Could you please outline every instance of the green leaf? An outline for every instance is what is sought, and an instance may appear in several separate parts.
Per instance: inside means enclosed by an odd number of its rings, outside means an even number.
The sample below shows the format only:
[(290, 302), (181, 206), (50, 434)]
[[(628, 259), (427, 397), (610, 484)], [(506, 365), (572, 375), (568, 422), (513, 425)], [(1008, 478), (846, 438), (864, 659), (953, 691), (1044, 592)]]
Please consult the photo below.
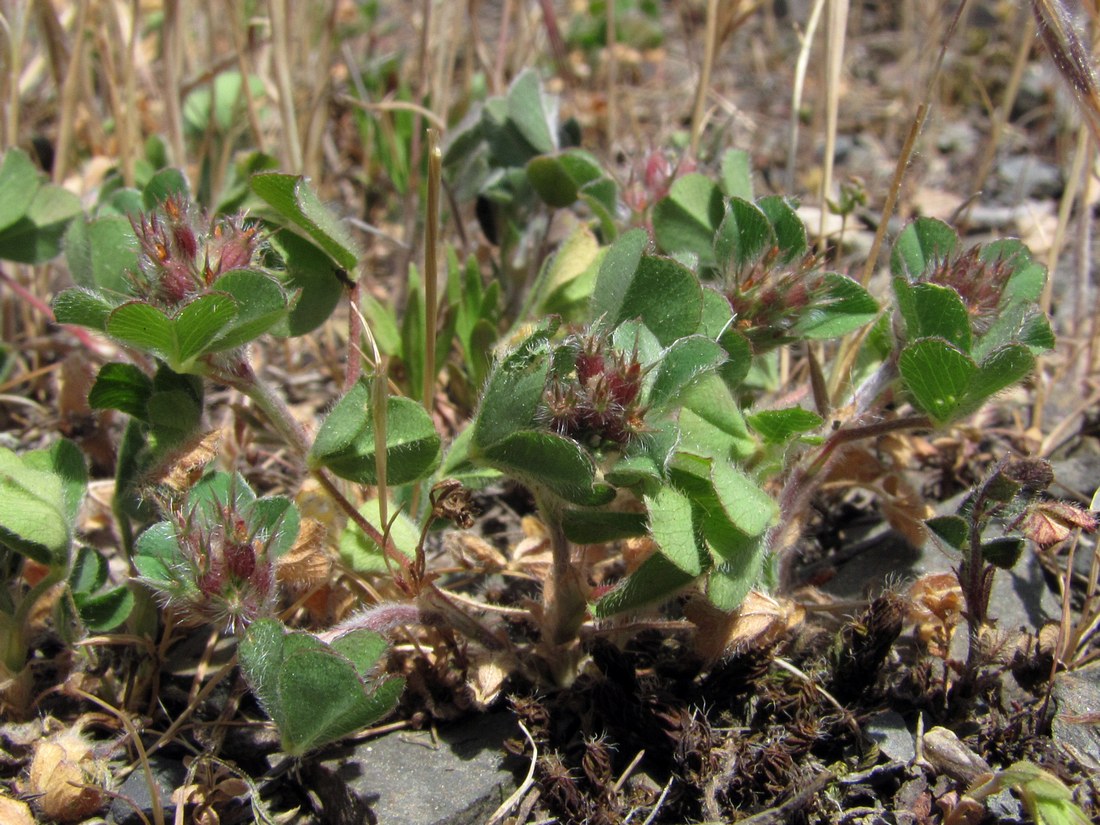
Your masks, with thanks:
[(550, 363), (549, 329), (541, 329), (536, 331), (500, 362), (490, 375), (474, 425), (473, 442), (475, 448), (482, 449), (500, 441), (518, 430), (530, 428), (534, 423), (545, 389)]
[(56, 567), (67, 563), (72, 534), (72, 526), (65, 513), (63, 480), (60, 476), (43, 468), (30, 466), (10, 449), (0, 447), (0, 543), (47, 566)]
[(939, 423), (943, 423), (953, 418), (965, 400), (978, 369), (971, 359), (943, 339), (929, 338), (919, 340), (905, 347), (899, 358), (899, 372), (917, 405)]
[(605, 473), (605, 479), (616, 487), (627, 488), (638, 486), (647, 489), (662, 482), (662, 476), (661, 465), (646, 451), (640, 454), (623, 456)]
[(190, 187), (183, 172), (174, 168), (165, 168), (155, 173), (142, 190), (142, 201), (145, 210), (150, 211), (159, 207), (170, 197), (175, 196), (185, 201), (191, 201)]
[(566, 537), (572, 542), (579, 544), (592, 544), (609, 542), (646, 534), (647, 516), (643, 513), (621, 512), (610, 512), (599, 510), (566, 509), (563, 514), (562, 524)]
[[(377, 484), (374, 417), (372, 405), (372, 379), (363, 379), (354, 386), (336, 405), (322, 423), (310, 452), (309, 461), (311, 467), (325, 466), (341, 477), (363, 484)], [(442, 442), (429, 416), (422, 406), (408, 398), (388, 396), (386, 410), (386, 436), (387, 482), (394, 485), (404, 484), (427, 477), (439, 464)]]
[[(392, 710), (403, 688), (403, 679), (374, 680), (355, 663), (375, 662), (386, 643), (369, 637), (340, 640), (339, 647), (325, 645), (313, 636), (301, 632), (285, 633), (278, 621), (262, 618), (251, 625), (240, 644), (240, 661), (245, 675), (265, 710), (280, 730), (283, 750), (289, 755), (300, 756), (310, 750), (344, 737), (369, 724)], [(355, 631), (357, 637), (370, 631)]]
[(68, 580), (70, 589), (75, 594), (88, 594), (93, 593), (105, 585), (108, 579), (108, 567), (106, 559), (95, 549), (87, 546), (82, 546), (73, 561)]
[(175, 323), (158, 309), (141, 301), (132, 301), (119, 306), (110, 313), (107, 320), (106, 331), (115, 338), (140, 349), (157, 355), (167, 361), (174, 363), (177, 359), (178, 347)]
[(507, 114), (508, 120), (527, 143), (539, 154), (549, 153), (557, 149), (557, 140), (554, 132), (556, 116), (542, 90), (542, 86), (536, 71), (532, 69), (525, 69), (513, 81), (507, 95)]
[(238, 309), (236, 316), (229, 325), (222, 330), (217, 339), (203, 348), (203, 352), (217, 352), (241, 346), (256, 339), (283, 320), (287, 314), (287, 300), (281, 286), (266, 274), (258, 271), (241, 269), (229, 272), (218, 278), (214, 285), (215, 290), (228, 294), (233, 298)]
[(724, 271), (732, 271), (738, 275), (759, 262), (778, 242), (770, 221), (763, 211), (748, 201), (732, 197), (714, 239), (714, 254), (719, 267)]
[(41, 183), (41, 174), (25, 151), (17, 148), (11, 148), (3, 155), (3, 161), (0, 165), (0, 192), (4, 193), (0, 201), (0, 233), (18, 221), (26, 215)]
[(605, 177), (585, 183), (579, 190), (579, 198), (588, 205), (599, 222), (599, 226), (603, 239), (607, 242), (612, 242), (617, 238), (618, 230), (616, 215), (618, 203), (618, 188), (612, 179)]
[(1019, 537), (1000, 537), (982, 543), (981, 548), (982, 559), (986, 562), (1002, 569), (1008, 570), (1015, 566), (1023, 552), (1026, 543), (1024, 539)]
[(102, 586), (107, 584), (107, 560), (95, 550), (89, 547), (81, 547), (73, 564), (73, 569), (69, 574), (68, 584), (82, 624), (91, 632), (107, 632), (118, 627), (129, 617), (134, 605), (134, 596), (129, 587), (124, 585), (101, 591)]
[(533, 292), (532, 304), (535, 316), (542, 317), (551, 314), (566, 314), (575, 306), (587, 300), (592, 295), (598, 269), (604, 254), (595, 236), (587, 226), (580, 225), (566, 238), (541, 274)]
[(196, 434), (202, 418), (202, 401), (192, 393), (182, 389), (166, 390), (158, 388), (150, 398), (147, 407), (150, 445), (158, 455), (186, 442), (191, 436)]
[(810, 305), (793, 326), (792, 331), (795, 336), (819, 340), (835, 338), (848, 334), (873, 321), (880, 311), (878, 303), (863, 287), (849, 277), (837, 273), (827, 272), (822, 275), (820, 284), (815, 289)]
[(1056, 343), (1056, 339), (1048, 319), (1037, 312), (1033, 312), (1024, 322), (1018, 336), (1019, 342), (1027, 346), (1032, 353), (1037, 355), (1053, 349)]
[(949, 258), (954, 252), (958, 244), (958, 237), (954, 229), (941, 221), (935, 219), (921, 217), (906, 226), (900, 234), (893, 248), (891, 256), (891, 273), (898, 277), (907, 277), (911, 282), (930, 273), (935, 267)]
[(284, 750), (288, 755), (299, 756), (313, 749), (348, 736), (389, 714), (396, 705), (404, 688), (404, 679), (391, 678), (380, 681), (374, 690), (365, 690), (356, 670), (348, 660), (331, 653), (301, 651), (287, 657), (279, 675), (280, 700), (286, 709), (287, 722), (281, 730)]
[(725, 352), (717, 342), (701, 335), (694, 335), (677, 340), (664, 352), (658, 363), (654, 379), (647, 398), (648, 405), (656, 407), (674, 400), (681, 390), (703, 374), (714, 369), (725, 360)]
[(708, 572), (706, 584), (706, 593), (709, 600), (719, 610), (729, 612), (738, 608), (755, 585), (759, 582), (763, 567), (764, 555), (758, 544), (754, 545), (755, 552), (744, 552), (737, 560), (722, 559)]
[(746, 417), (749, 424), (767, 443), (778, 444), (784, 443), (797, 434), (814, 430), (821, 426), (824, 421), (817, 414), (799, 407), (793, 407), (780, 410), (766, 410)]
[(637, 570), (601, 598), (593, 607), (593, 613), (600, 619), (625, 611), (635, 610), (668, 598), (695, 580), (697, 576), (684, 571), (660, 552), (655, 552), (647, 558)]
[(1047, 272), (1045, 267), (1035, 262), (1028, 248), (1019, 239), (998, 239), (982, 246), (979, 256), (982, 261), (991, 264), (1010, 265), (1012, 272), (1005, 286), (1005, 291), (1002, 297), (1002, 304), (1014, 302), (1023, 302), (1033, 304), (1040, 300), (1047, 278)]
[(122, 585), (101, 592), (92, 594), (86, 593), (74, 594), (74, 602), (82, 623), (91, 633), (106, 633), (118, 629), (129, 617), (135, 605), (135, 596), (128, 586)]
[(557, 154), (541, 155), (531, 159), (526, 166), (527, 179), (540, 198), (548, 205), (555, 208), (563, 208), (571, 205), (577, 200), (580, 188), (602, 176), (603, 172), (596, 159), (586, 152), (578, 149), (571, 149)]
[(373, 631), (361, 629), (342, 634), (332, 641), (330, 646), (333, 650), (351, 661), (357, 672), (363, 677), (370, 676), (388, 649), (389, 645), (385, 637)]
[(321, 202), (304, 177), (277, 173), (263, 173), (252, 176), (251, 185), (253, 191), (293, 225), (304, 233), (354, 278), (359, 256), (355, 242), (343, 223)]
[(969, 314), (958, 293), (951, 287), (930, 283), (909, 284), (905, 278), (894, 278), (894, 287), (900, 312), (905, 322), (909, 340), (930, 337), (942, 338), (955, 345), (963, 352), (969, 352), (971, 348), (971, 327)]
[(726, 362), (719, 367), (719, 373), (729, 389), (736, 389), (744, 380), (751, 370), (753, 362), (752, 344), (745, 335), (730, 326), (720, 335), (719, 342), (725, 351), (727, 357)]
[(60, 502), (63, 507), (62, 511), (71, 527), (75, 526), (80, 507), (86, 492), (88, 483), (87, 467), (83, 453), (75, 443), (65, 438), (61, 438), (52, 444), (49, 448), (36, 450), (26, 453), (23, 458), (26, 465), (32, 469), (46, 471), (60, 480), (62, 496)]
[(757, 441), (749, 432), (735, 400), (726, 384), (716, 375), (705, 375), (685, 389), (680, 399), (681, 409), (679, 420), (682, 449), (718, 459), (747, 457), (757, 449)]
[(801, 260), (808, 250), (805, 226), (789, 200), (780, 196), (767, 196), (756, 202), (756, 206), (765, 214), (772, 225), (779, 251), (778, 264), (790, 264)]
[(194, 299), (180, 310), (175, 319), (170, 319), (158, 309), (144, 302), (134, 301), (123, 304), (112, 311), (107, 319), (106, 332), (121, 341), (162, 358), (177, 372), (187, 371), (194, 358), (206, 352), (218, 334), (237, 317), (237, 302), (225, 293), (207, 293)]
[[(593, 296), (593, 318), (603, 318), (602, 323), (613, 328), (627, 321), (640, 320), (656, 337), (662, 346), (668, 346), (678, 339), (697, 332), (701, 321), (703, 301), (701, 286), (692, 272), (670, 259), (642, 255), (633, 271), (628, 272), (623, 264), (631, 257), (638, 239), (633, 231), (623, 235), (607, 254), (601, 266)], [(626, 247), (619, 251), (620, 244)]]
[(38, 187), (25, 214), (12, 224), (0, 231), (0, 258), (28, 264), (45, 263), (60, 254), (63, 236), (72, 219), (81, 214), (81, 204), (78, 197), (64, 188), (50, 184)]
[(86, 327), (100, 331), (105, 331), (109, 315), (116, 306), (99, 294), (83, 288), (65, 290), (54, 299), (53, 308), (55, 319), (59, 324), (69, 324)]
[[(171, 587), (177, 582), (178, 570), (183, 561), (174, 526), (169, 522), (158, 522), (141, 533), (135, 545), (134, 564), (141, 579), (153, 587), (167, 588)], [(191, 582), (191, 589), (196, 586)]]
[(345, 290), (345, 286), (338, 277), (331, 258), (315, 244), (287, 230), (280, 230), (271, 236), (270, 243), (282, 258), (285, 268), (285, 288), (291, 292), (300, 291), (285, 321), (278, 324), (271, 330), (274, 334), (286, 336), (299, 336), (313, 331), (331, 316)]
[(75, 220), (70, 224), (64, 239), (64, 249), (68, 265), (74, 280), (78, 285), (109, 290), (123, 295), (130, 291), (127, 276), (137, 272), (138, 266), (138, 243), (129, 219), (123, 216), (115, 215), (88, 220), (82, 217)]
[(198, 518), (201, 525), (210, 526), (221, 524), (223, 511), (227, 506), (238, 512), (242, 512), (255, 503), (257, 496), (241, 473), (214, 472), (206, 475), (191, 488), (188, 495), (187, 505), (193, 517)]
[(723, 153), (721, 161), (721, 180), (724, 193), (728, 198), (740, 198), (750, 202), (753, 197), (753, 192), (750, 157), (744, 150), (730, 149)]
[(692, 505), (688, 497), (674, 488), (665, 486), (654, 495), (644, 497), (649, 514), (650, 533), (659, 548), (659, 552), (684, 573), (693, 578), (702, 573), (706, 558), (700, 535), (695, 528)]
[(271, 559), (279, 559), (289, 551), (297, 540), (300, 530), (301, 518), (298, 508), (290, 499), (279, 496), (267, 496), (257, 499), (249, 506), (243, 508), (250, 533), (263, 542)]
[(717, 460), (712, 463), (710, 470), (710, 479), (719, 504), (730, 523), (749, 537), (761, 536), (777, 519), (779, 514), (778, 505), (752, 478), (726, 461)]
[(998, 349), (982, 360), (974, 377), (970, 384), (962, 409), (963, 414), (974, 411), (999, 392), (1017, 383), (1032, 373), (1035, 365), (1035, 359), (1028, 348), (1020, 343)]
[(608, 250), (601, 263), (591, 303), (591, 317), (595, 319), (603, 318), (606, 325), (613, 328), (621, 307), (630, 288), (637, 271), (648, 241), (645, 231), (640, 229), (633, 229), (620, 236)]
[(149, 400), (153, 393), (153, 380), (132, 364), (122, 364), (113, 362), (100, 367), (95, 383), (88, 394), (88, 405), (93, 409), (116, 409), (134, 418), (146, 420)]
[[(227, 293), (218, 292), (204, 294), (192, 300), (179, 311), (173, 323), (178, 348), (174, 359), (169, 359), (170, 364), (176, 363), (185, 364), (200, 355), (214, 350), (218, 337), (238, 319), (239, 303)], [(108, 332), (112, 331), (113, 315), (108, 324)]]
[[(381, 547), (350, 520), (341, 534), (338, 548), (341, 560), (352, 570), (362, 574), (369, 573), (386, 574), (389, 570)], [(410, 559), (414, 559), (421, 531), (403, 510), (395, 515), (391, 510), (390, 515), (393, 520), (389, 528), (389, 537), (395, 547)], [(373, 526), (384, 534), (386, 529), (379, 516), (379, 503), (377, 498), (371, 498), (359, 507), (359, 513)]]
[(653, 234), (659, 249), (670, 254), (689, 253), (695, 255), (702, 265), (713, 265), (715, 261), (714, 250), (715, 234), (724, 217), (724, 205), (721, 191), (706, 176), (696, 173), (690, 173), (675, 180), (670, 189), (669, 194), (654, 205), (652, 213)]
[(703, 297), (703, 306), (699, 333), (713, 339), (717, 339), (726, 331), (732, 327), (733, 311), (728, 298), (716, 289), (710, 286), (705, 286), (702, 291)]
[(573, 440), (555, 434), (530, 430), (521, 430), (491, 444), (482, 451), (482, 461), (533, 488), (547, 490), (565, 501), (584, 506), (597, 506), (608, 503), (616, 496), (614, 490), (606, 484), (595, 484), (595, 465), (586, 451)]
[(961, 550), (967, 546), (969, 538), (969, 525), (965, 519), (956, 515), (946, 515), (925, 520), (926, 526), (937, 536), (956, 550)]

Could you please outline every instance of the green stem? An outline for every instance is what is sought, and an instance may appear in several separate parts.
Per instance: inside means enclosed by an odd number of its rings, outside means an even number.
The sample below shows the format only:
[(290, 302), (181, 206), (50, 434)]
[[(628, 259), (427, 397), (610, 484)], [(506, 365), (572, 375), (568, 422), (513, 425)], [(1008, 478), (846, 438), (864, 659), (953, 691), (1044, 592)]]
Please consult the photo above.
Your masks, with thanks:
[[(307, 461), (311, 445), (304, 428), (293, 416), (283, 399), (264, 381), (256, 375), (250, 364), (243, 357), (228, 370), (218, 371), (211, 377), (232, 387), (248, 397), (261, 409), (287, 444), (303, 461)], [(404, 568), (408, 567), (408, 559), (387, 540), (381, 531), (374, 527), (340, 491), (332, 477), (323, 467), (311, 468), (311, 473), (348, 517), (354, 523), (394, 561)]]
[(563, 686), (570, 684), (576, 674), (579, 631), (584, 621), (587, 609), (589, 592), (584, 555), (575, 555), (573, 546), (565, 534), (561, 516), (561, 505), (548, 494), (536, 494), (537, 509), (548, 531), (552, 556), (551, 572), (543, 591), (543, 653), (556, 681)]
[(38, 583), (31, 587), (16, 607), (13, 613), (3, 623), (8, 626), (0, 629), (4, 636), (2, 651), (2, 663), (8, 674), (15, 676), (22, 670), (26, 663), (28, 653), (26, 641), (31, 614), (38, 600), (52, 587), (64, 579), (67, 571), (51, 566), (48, 572)]

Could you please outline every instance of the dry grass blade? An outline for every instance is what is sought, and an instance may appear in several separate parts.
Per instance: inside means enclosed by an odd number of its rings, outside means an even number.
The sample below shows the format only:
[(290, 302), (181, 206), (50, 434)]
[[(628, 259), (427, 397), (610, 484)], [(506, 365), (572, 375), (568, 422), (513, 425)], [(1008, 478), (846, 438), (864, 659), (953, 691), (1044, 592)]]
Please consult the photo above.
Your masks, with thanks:
[(527, 774), (524, 780), (514, 793), (509, 796), (488, 819), (486, 825), (495, 825), (503, 820), (522, 800), (524, 796), (534, 783), (534, 775), (538, 757), (538, 748), (530, 733), (521, 721), (517, 723), (531, 747), (532, 753)]
[(827, 15), (826, 46), (826, 128), (824, 162), (820, 198), (822, 205), (821, 216), (818, 229), (820, 248), (824, 250), (825, 238), (825, 222), (828, 211), (825, 207), (829, 200), (831, 192), (837, 133), (841, 76), (846, 40), (846, 22), (848, 18), (849, 6), (848, 0), (830, 0)]
[(1100, 85), (1097, 80), (1091, 57), (1077, 32), (1071, 15), (1061, 0), (1032, 0), (1031, 6), (1038, 25), (1038, 34), (1060, 75), (1069, 87), (1094, 138), (1100, 144)]

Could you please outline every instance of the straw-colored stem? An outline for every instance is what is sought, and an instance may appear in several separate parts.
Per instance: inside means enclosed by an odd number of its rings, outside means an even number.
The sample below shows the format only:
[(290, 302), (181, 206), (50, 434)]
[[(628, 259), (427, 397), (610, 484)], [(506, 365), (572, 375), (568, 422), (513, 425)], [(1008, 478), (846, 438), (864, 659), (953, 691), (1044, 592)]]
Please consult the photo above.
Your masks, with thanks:
[(23, 45), (25, 41), (27, 18), (27, 4), (16, 4), (10, 19), (0, 15), (0, 21), (6, 46), (6, 58), (5, 62), (7, 70), (5, 82), (6, 90), (5, 101), (3, 142), (0, 147), (4, 150), (17, 143), (18, 137), (20, 106), (19, 80), (23, 67)]
[[(1081, 169), (1081, 187), (1078, 202), (1075, 242), (1075, 267), (1073, 311), (1071, 333), (1078, 341), (1085, 330), (1092, 267), (1091, 245), (1092, 237), (1092, 216), (1088, 207), (1092, 201), (1093, 177), (1091, 170)], [(1085, 158), (1095, 157), (1095, 144), (1090, 134), (1086, 136)], [(1078, 369), (1086, 365), (1078, 360)]]
[(72, 57), (69, 62), (61, 92), (57, 144), (52, 178), (56, 184), (63, 181), (68, 172), (70, 155), (72, 151), (75, 120), (83, 65), (84, 46), (88, 7), (88, 0), (79, 0), (74, 30)]
[(289, 37), (286, 0), (269, 0), (268, 5), (271, 22), (274, 72), (277, 91), (280, 116), (283, 128), (284, 161), (291, 170), (297, 173), (301, 172), (303, 159), (294, 101), (292, 80), (290, 74)]
[(616, 127), (618, 118), (617, 109), (617, 60), (616, 39), (617, 35), (616, 24), (616, 0), (607, 0), (606, 9), (606, 122), (607, 147), (610, 151), (616, 139)]
[[(329, 103), (331, 92), (331, 72), (326, 70), (314, 72), (315, 80), (310, 96), (303, 152), (304, 172), (310, 176), (319, 177), (322, 171), (323, 145), (323, 136), (328, 125)], [(314, 65), (328, 67), (333, 63), (333, 45), (335, 41), (336, 16), (339, 4), (333, 2), (324, 20), (320, 38), (315, 53), (308, 58)]]
[(242, 7), (234, 5), (230, 11), (229, 16), (235, 48), (238, 71), (243, 79), (241, 86), (242, 93), (245, 101), (249, 127), (255, 148), (262, 153), (267, 153), (267, 145), (264, 134), (259, 121), (256, 102), (253, 96), (249, 79), (251, 75), (251, 65), (246, 31), (238, 15), (246, 10)]
[(786, 176), (786, 187), (789, 193), (795, 192), (798, 138), (805, 79), (814, 38), (826, 0), (815, 0), (805, 31), (801, 36), (799, 55), (797, 59), (793, 83)]
[(1054, 279), (1057, 263), (1062, 253), (1071, 216), (1085, 168), (1086, 161), (1089, 157), (1090, 131), (1083, 123), (1078, 130), (1075, 150), (1065, 189), (1060, 202), (1057, 223), (1053, 239), (1046, 258), (1046, 264), (1049, 274), (1040, 302), (1040, 308), (1044, 314), (1049, 314), (1052, 301)]
[(162, 29), (164, 76), (163, 99), (167, 134), (173, 162), (180, 168), (186, 163), (181, 96), (181, 81), (183, 50), (182, 38), (183, 34), (183, 25), (181, 19), (181, 0), (166, 0), (164, 8), (164, 20)]
[(841, 73), (844, 57), (849, 0), (828, 0), (825, 50), (826, 110), (826, 125), (824, 159), (820, 196), (822, 207), (818, 230), (819, 249), (824, 250), (825, 242), (825, 223), (828, 211), (825, 207), (831, 194), (838, 121)]
[(438, 258), (442, 154), (439, 144), (439, 134), (431, 128), (428, 132), (429, 151), (428, 168), (424, 271), (424, 346), (425, 358), (423, 378), (423, 404), (430, 417), (434, 406), (436, 370), (436, 345), (438, 306)]
[[(1045, 315), (1049, 315), (1052, 303), (1053, 291), (1057, 265), (1064, 246), (1073, 207), (1085, 169), (1086, 160), (1089, 155), (1090, 129), (1083, 123), (1078, 130), (1076, 147), (1065, 189), (1060, 202), (1057, 222), (1049, 251), (1046, 260), (1048, 275), (1040, 301), (1040, 310)], [(1038, 432), (1042, 429), (1049, 386), (1044, 380), (1038, 380), (1033, 400), (1031, 424)], [(1037, 368), (1037, 374), (1042, 378), (1044, 358), (1040, 358)]]
[(719, 35), (717, 26), (718, 8), (718, 0), (707, 0), (704, 54), (693, 106), (690, 148), (690, 155), (697, 158), (705, 117), (706, 103)]

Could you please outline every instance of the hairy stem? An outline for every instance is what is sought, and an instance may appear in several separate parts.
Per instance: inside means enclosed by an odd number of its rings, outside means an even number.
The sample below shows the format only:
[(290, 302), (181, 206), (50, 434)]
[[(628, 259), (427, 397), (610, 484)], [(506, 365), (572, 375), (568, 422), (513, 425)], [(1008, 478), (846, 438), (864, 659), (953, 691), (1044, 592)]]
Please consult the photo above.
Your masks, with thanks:
[[(306, 431), (293, 416), (283, 399), (264, 381), (256, 375), (249, 362), (242, 357), (227, 370), (217, 370), (211, 377), (223, 382), (250, 398), (266, 415), (273, 426), (292, 450), (303, 460), (308, 456), (310, 445)], [(311, 470), (315, 478), (351, 520), (394, 561), (404, 568), (408, 566), (408, 559), (386, 540), (381, 531), (374, 527), (341, 492), (328, 472), (319, 467)]]

